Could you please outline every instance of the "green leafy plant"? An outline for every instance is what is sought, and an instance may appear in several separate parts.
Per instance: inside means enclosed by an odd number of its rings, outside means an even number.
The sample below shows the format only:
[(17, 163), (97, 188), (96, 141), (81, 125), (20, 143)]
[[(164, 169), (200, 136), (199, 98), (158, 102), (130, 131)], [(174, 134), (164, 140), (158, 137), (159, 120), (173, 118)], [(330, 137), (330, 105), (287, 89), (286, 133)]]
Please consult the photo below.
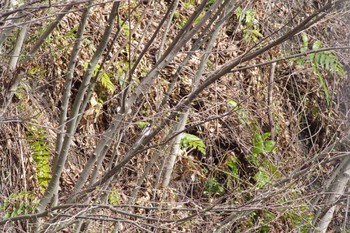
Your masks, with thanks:
[(184, 1), (183, 0), (182, 5), (185, 9), (189, 10), (195, 7), (196, 5), (196, 0), (187, 0), (189, 1)]
[[(185, 26), (187, 22), (187, 18), (179, 12), (177, 10), (174, 14), (174, 18), (178, 20), (178, 26), (180, 29), (184, 27)], [(198, 20), (199, 21), (201, 16), (198, 16), (196, 20)]]
[[(345, 76), (345, 72), (340, 62), (337, 58), (334, 51), (326, 51), (318, 53), (309, 55), (314, 73), (318, 76), (321, 87), (323, 88), (326, 100), (328, 106), (330, 106), (330, 97), (328, 89), (326, 85), (325, 79), (320, 71), (320, 69), (324, 69), (342, 76)], [(312, 49), (315, 50), (319, 49), (322, 47), (322, 43), (320, 41), (316, 41), (313, 45)]]
[(116, 67), (119, 67), (116, 72), (116, 76), (118, 80), (120, 87), (123, 88), (127, 79), (126, 75), (129, 68), (129, 63), (127, 61), (123, 61), (115, 64)]
[[(265, 211), (261, 214), (262, 222), (265, 223), (270, 223), (270, 222), (275, 220), (276, 216), (275, 214), (269, 211)], [(260, 232), (268, 232), (270, 231), (270, 227), (267, 225), (265, 225), (260, 227)]]
[[(111, 80), (109, 74), (103, 71), (101, 72), (103, 72), (100, 79), (100, 82), (104, 88), (105, 88), (111, 93), (113, 93), (115, 91), (116, 87)], [(92, 75), (95, 76), (99, 73), (98, 72), (101, 68), (102, 67), (98, 64), (97, 64), (93, 71)], [(85, 63), (84, 68), (85, 66), (85, 71), (88, 67), (88, 63)]]
[(239, 164), (238, 160), (235, 156), (231, 156), (229, 160), (226, 163), (227, 166), (230, 172), (230, 175), (236, 179), (239, 179), (239, 175), (238, 172), (239, 168)]
[(204, 189), (204, 194), (207, 195), (220, 195), (224, 193), (224, 187), (219, 183), (217, 179), (213, 177), (214, 178), (210, 178), (205, 182)]
[[(312, 54), (309, 54), (309, 57), (315, 67), (319, 69), (324, 69), (337, 74), (341, 76), (345, 76), (345, 72), (342, 65), (337, 56), (335, 52), (336, 51), (329, 50), (331, 51), (325, 51)], [(322, 42), (318, 40), (316, 41), (315, 41), (312, 47), (312, 50), (317, 50), (322, 48)]]
[[(258, 188), (262, 188), (267, 183), (270, 181), (270, 176), (272, 168), (276, 168), (270, 163), (266, 163), (260, 161), (262, 160), (258, 157), (259, 154), (264, 153), (268, 153), (272, 152), (275, 146), (276, 142), (272, 140), (268, 140), (269, 137), (271, 137), (271, 132), (267, 132), (262, 134), (255, 131), (252, 143), (253, 145), (252, 153), (248, 158), (250, 162), (258, 168), (258, 172), (254, 175), (254, 179)], [(271, 168), (269, 169), (267, 171), (267, 168)]]
[(271, 137), (271, 132), (267, 132), (262, 134), (256, 132), (254, 135), (253, 140), (253, 148), (252, 153), (256, 155), (263, 153), (267, 153), (272, 152), (275, 146), (276, 142), (272, 140), (268, 140), (269, 137)]
[[(199, 16), (195, 19), (195, 23), (198, 23), (203, 17), (209, 9), (211, 5), (215, 3), (216, 0), (209, 0), (206, 6), (204, 11), (201, 12)], [(194, 0), (194, 4), (196, 4), (195, 2)], [(182, 26), (184, 26), (183, 24)]]
[[(109, 75), (105, 72), (104, 71), (101, 77), (100, 81), (103, 87), (105, 87), (108, 91), (112, 93), (114, 92), (116, 88), (114, 84), (112, 82)], [(98, 72), (101, 68), (99, 64), (98, 63), (94, 69), (93, 74), (93, 76), (96, 76)]]
[(116, 205), (120, 204), (120, 195), (116, 188), (114, 187), (113, 187), (108, 197), (108, 200), (109, 204)]
[[(297, 64), (302, 65), (309, 61), (312, 67), (314, 74), (319, 78), (320, 86), (322, 87), (325, 97), (328, 106), (330, 106), (331, 98), (324, 78), (322, 74), (321, 70), (325, 70), (343, 77), (345, 76), (345, 71), (341, 63), (336, 55), (335, 51), (329, 50), (330, 51), (325, 51), (309, 54), (307, 57), (307, 59), (301, 58), (296, 59)], [(309, 38), (307, 34), (303, 32), (302, 37), (302, 45), (300, 51), (305, 53), (308, 49), (309, 43)], [(316, 40), (312, 46), (312, 50), (318, 50), (322, 48), (322, 41)]]
[(66, 38), (75, 39), (77, 35), (78, 27), (79, 29), (79, 24), (76, 25), (67, 32), (65, 36)]
[(23, 191), (19, 192), (15, 192), (10, 194), (8, 198), (4, 199), (2, 204), (0, 206), (0, 210), (5, 213), (5, 218), (9, 218), (21, 215), (22, 214), (30, 214), (35, 212), (35, 208), (37, 203), (37, 200), (35, 195), (28, 191)]
[(235, 155), (233, 154), (226, 163), (228, 174), (226, 183), (226, 187), (229, 189), (232, 189), (234, 185), (234, 184), (239, 182), (239, 170), (240, 166), (239, 161)]
[(148, 125), (149, 127), (149, 123), (144, 121), (140, 121), (135, 124), (139, 127), (137, 128), (143, 129), (147, 127)]
[(208, 7), (215, 3), (217, 0), (209, 0), (207, 4), (207, 8)]
[(228, 99), (227, 102), (228, 106), (237, 112), (239, 122), (244, 126), (248, 126), (251, 125), (251, 121), (246, 110), (244, 110), (242, 106), (241, 106), (235, 101), (231, 99)]
[(187, 133), (183, 133), (182, 137), (180, 141), (180, 144), (182, 148), (189, 148), (196, 149), (202, 153), (203, 154), (205, 154), (206, 150), (206, 148), (205, 144), (202, 139), (201, 139), (195, 135)]
[(258, 20), (255, 18), (256, 14), (254, 10), (250, 9), (243, 9), (239, 6), (235, 12), (235, 13), (239, 21), (241, 29), (242, 30), (244, 39), (249, 43), (254, 42), (254, 43), (258, 43), (260, 38), (264, 37), (263, 36), (260, 31), (259, 24)]
[[(276, 167), (273, 164), (266, 160), (263, 160), (258, 156), (263, 153), (270, 153), (274, 150), (276, 143), (274, 140), (268, 140), (272, 136), (271, 132), (261, 133), (257, 130), (256, 124), (248, 117), (248, 113), (239, 106), (236, 101), (229, 99), (227, 102), (228, 106), (237, 112), (240, 123), (244, 126), (250, 126), (251, 130), (253, 130), (253, 137), (252, 144), (253, 146), (251, 155), (248, 158), (249, 162), (253, 165), (258, 169), (257, 173), (254, 175), (254, 179), (258, 188), (260, 188), (270, 181), (271, 175), (278, 176), (279, 174)], [(226, 163), (233, 177), (238, 179), (238, 162), (236, 158), (231, 156), (231, 159)]]
[(270, 177), (269, 172), (268, 172), (263, 168), (265, 167), (259, 166), (259, 171), (254, 175), (254, 179), (256, 182), (256, 184), (257, 188), (261, 188), (265, 186), (270, 180)]
[[(298, 232), (307, 233), (312, 228), (314, 215), (310, 213), (308, 208), (305, 206), (300, 207), (292, 208), (283, 215), (283, 219), (284, 218), (290, 222), (299, 229)], [(294, 199), (295, 198), (300, 198), (299, 195), (295, 195)], [(290, 199), (286, 199), (288, 200), (282, 200), (285, 202), (290, 201)]]
[(238, 103), (235, 101), (230, 99), (228, 100), (227, 101), (228, 105), (234, 110), (238, 110)]
[(108, 74), (104, 72), (102, 76), (101, 75), (101, 79), (100, 81), (103, 86), (111, 93), (113, 93), (114, 92), (116, 88), (114, 84), (112, 82), (109, 75)]
[(34, 160), (37, 173), (37, 176), (41, 192), (44, 192), (46, 188), (51, 177), (51, 168), (50, 163), (51, 155), (49, 143), (47, 139), (47, 134), (44, 128), (38, 127), (30, 124), (27, 128), (28, 132), (27, 134), (27, 138), (31, 147), (32, 151), (33, 160)]
[(28, 75), (29, 75), (36, 78), (41, 77), (45, 74), (46, 70), (39, 66), (35, 66), (31, 68), (28, 71)]
[[(188, 20), (185, 15), (180, 12), (182, 11), (176, 11), (174, 15), (174, 17), (178, 19), (179, 27), (179, 28), (183, 28), (186, 24), (188, 21)], [(189, 1), (184, 1), (181, 3), (183, 8), (186, 10), (193, 10), (196, 6), (197, 5), (195, 0), (187, 0)], [(195, 19), (195, 23), (198, 23), (202, 18), (205, 14), (205, 11), (202, 11), (199, 16)], [(208, 3), (206, 10), (208, 7), (216, 0), (210, 0)]]
[[(274, 220), (276, 218), (275, 214), (272, 213), (268, 211), (266, 211), (260, 212), (262, 211), (256, 212), (255, 211), (251, 213), (247, 219), (247, 224), (249, 227), (253, 227), (257, 224), (261, 224), (262, 226), (256, 228), (260, 230), (256, 232), (268, 232), (270, 231), (270, 227), (266, 224)], [(266, 225), (263, 225), (264, 223)]]
[(120, 19), (119, 20), (119, 25), (121, 28), (122, 33), (124, 34), (126, 38), (129, 38), (130, 34), (130, 28), (126, 25), (125, 21), (124, 21)]

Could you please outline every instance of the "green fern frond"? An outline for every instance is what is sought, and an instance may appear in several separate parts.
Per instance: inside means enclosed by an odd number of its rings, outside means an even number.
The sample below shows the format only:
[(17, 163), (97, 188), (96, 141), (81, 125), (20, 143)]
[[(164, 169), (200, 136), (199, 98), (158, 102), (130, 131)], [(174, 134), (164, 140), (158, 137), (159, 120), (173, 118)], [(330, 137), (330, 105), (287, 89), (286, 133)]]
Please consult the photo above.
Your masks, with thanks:
[(317, 76), (319, 78), (320, 86), (322, 87), (325, 97), (327, 105), (328, 106), (330, 106), (331, 100), (331, 98), (325, 81), (320, 71), (314, 66), (313, 68), (314, 72)]
[(341, 76), (345, 76), (345, 72), (342, 65), (337, 57), (336, 58), (335, 52), (331, 51), (326, 51), (326, 52), (314, 54), (313, 58), (312, 56), (312, 61), (315, 66), (320, 69), (324, 69), (337, 74)]
[[(331, 98), (327, 87), (326, 82), (322, 74), (321, 70), (325, 70), (343, 77), (345, 76), (345, 71), (341, 63), (336, 54), (334, 50), (328, 50), (330, 51), (325, 51), (314, 53), (308, 55), (308, 59), (310, 62), (312, 67), (315, 74), (319, 79), (320, 86), (322, 87), (327, 105), (330, 106), (331, 102)], [(309, 39), (307, 33), (302, 33), (302, 41), (303, 43), (300, 50), (302, 52), (306, 52), (308, 48), (309, 44)], [(322, 41), (316, 40), (312, 46), (312, 50), (317, 50), (322, 48)], [(305, 65), (305, 60), (300, 58), (295, 61), (300, 65)]]
[(29, 144), (32, 150), (32, 154), (36, 169), (38, 182), (39, 182), (40, 190), (44, 192), (51, 178), (51, 164), (50, 166), (51, 155), (49, 143), (47, 139), (47, 133), (45, 132), (45, 128), (41, 128), (33, 125), (29, 125), (26, 130), (28, 130), (27, 137)]
[(186, 133), (183, 133), (180, 143), (183, 148), (189, 148), (196, 149), (202, 153), (203, 154), (205, 154), (206, 150), (206, 147), (202, 139), (201, 139), (195, 135)]
[[(320, 85), (323, 89), (325, 96), (326, 102), (329, 107), (331, 103), (331, 99), (325, 80), (320, 71), (320, 69), (323, 69), (328, 71), (332, 73), (335, 73), (341, 76), (345, 76), (345, 72), (342, 65), (336, 55), (334, 51), (326, 51), (317, 53), (313, 54), (310, 54), (309, 57), (311, 61), (314, 72), (318, 77), (320, 82)], [(315, 50), (322, 48), (322, 44), (320, 41), (316, 41), (313, 45), (312, 49)]]
[(102, 85), (110, 92), (112, 93), (114, 92), (116, 88), (115, 86), (112, 82), (108, 74), (106, 73), (104, 73), (101, 78), (101, 80), (100, 80)]
[[(335, 52), (336, 51), (331, 50), (329, 51), (325, 51), (309, 55), (309, 58), (312, 63), (312, 65), (318, 69), (323, 69), (342, 76), (346, 75), (343, 67)], [(322, 43), (319, 41), (315, 41), (312, 48), (313, 50), (317, 50), (322, 48)]]

